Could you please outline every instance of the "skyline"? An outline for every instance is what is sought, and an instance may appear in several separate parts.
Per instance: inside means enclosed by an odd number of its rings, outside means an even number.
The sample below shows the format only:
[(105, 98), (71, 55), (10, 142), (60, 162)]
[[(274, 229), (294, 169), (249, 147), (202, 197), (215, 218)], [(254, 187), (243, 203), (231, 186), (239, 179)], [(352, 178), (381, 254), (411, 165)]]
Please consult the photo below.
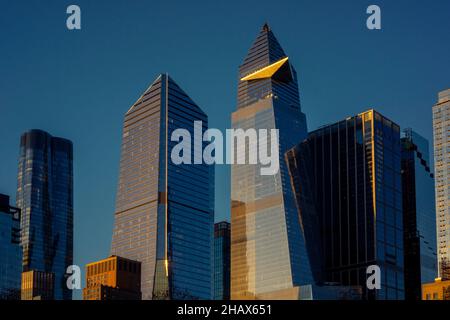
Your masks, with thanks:
[[(214, 37), (206, 43), (214, 46), (205, 51), (221, 57), (219, 66), (216, 58), (194, 57), (200, 48), (183, 46), (182, 55), (168, 54), (167, 61), (157, 54), (155, 60), (144, 54), (140, 56), (125, 52), (106, 55), (106, 62), (99, 61), (104, 57), (90, 58), (77, 49), (76, 44), (106, 51), (113, 44), (85, 42), (82, 37), (98, 40), (100, 27), (92, 30), (89, 24), (89, 10), (95, 10), (107, 20), (106, 4), (91, 4), (79, 1), (87, 20), (79, 34), (70, 34), (56, 23), (59, 19), (32, 23), (38, 30), (19, 33), (42, 32), (39, 26), (54, 27), (59, 40), (52, 48), (60, 50), (60, 54), (42, 46), (35, 49), (39, 52), (41, 61), (18, 67), (19, 59), (28, 55), (17, 49), (15, 57), (8, 53), (12, 65), (5, 65), (6, 59), (1, 59), (0, 65), (6, 76), (1, 78), (0, 102), (6, 125), (0, 129), (3, 137), (1, 149), (6, 151), (0, 162), (0, 191), (15, 199), (19, 135), (29, 129), (39, 128), (74, 141), (74, 175), (75, 263), (81, 266), (90, 261), (99, 260), (109, 252), (115, 189), (118, 181), (121, 125), (125, 111), (155, 76), (165, 67), (210, 117), (210, 125), (221, 129), (230, 127), (230, 115), (236, 105), (236, 89), (237, 67), (264, 20), (257, 9), (250, 21), (246, 20), (236, 26), (219, 24), (218, 39)], [(340, 56), (341, 65), (332, 65), (331, 51), (324, 53), (314, 45), (314, 35), (306, 35), (300, 26), (308, 25), (303, 20), (281, 23), (282, 15), (273, 12), (268, 22), (298, 69), (302, 107), (307, 116), (310, 131), (319, 127), (373, 107), (404, 127), (412, 127), (431, 142), (431, 109), (436, 100), (436, 93), (447, 88), (450, 64), (447, 60), (449, 45), (440, 41), (438, 51), (422, 44), (434, 39), (421, 39), (421, 44), (417, 51), (401, 54), (395, 50), (386, 54), (388, 58), (378, 56), (377, 44), (386, 49), (402, 49), (401, 40), (410, 43), (416, 30), (411, 24), (405, 39), (397, 39), (389, 30), (398, 36), (405, 26), (409, 12), (400, 11), (401, 5), (380, 3), (383, 12), (388, 11), (388, 15), (383, 15), (383, 28), (379, 33), (365, 29), (364, 4), (340, 5), (346, 9), (341, 15), (330, 17), (334, 4), (319, 10), (315, 5), (305, 6), (318, 16), (322, 14), (333, 21), (340, 21), (345, 29), (368, 46), (366, 50), (332, 41), (337, 53), (354, 52), (358, 57), (352, 61), (352, 54)], [(229, 166), (216, 166), (216, 210), (218, 221), (229, 216), (229, 184), (220, 182), (229, 180)], [(122, 33), (118, 42), (127, 43), (130, 47), (142, 43), (138, 36), (151, 31), (152, 23), (138, 22), (136, 36), (127, 41)], [(36, 114), (32, 105), (21, 93), (31, 91), (43, 106), (42, 115)], [(48, 79), (43, 75), (30, 74), (25, 83), (15, 78), (24, 73), (27, 66), (39, 71), (49, 71)], [(419, 58), (427, 55), (426, 48), (431, 61), (424, 66), (435, 65), (434, 69), (424, 70)], [(107, 165), (94, 172), (93, 167), (100, 157), (108, 158)], [(9, 48), (24, 49), (22, 44), (5, 36)], [(220, 40), (233, 43), (226, 52), (218, 52)], [(345, 13), (356, 13), (359, 18), (343, 24)], [(318, 37), (336, 34), (336, 30), (319, 29)], [(205, 34), (192, 32), (186, 38), (201, 41)], [(108, 62), (123, 56), (116, 68), (109, 69)], [(127, 57), (138, 60), (136, 64), (145, 62), (143, 70), (127, 61)], [(378, 69), (388, 63), (393, 63), (394, 71)], [(398, 22), (389, 13), (389, 8), (397, 9)], [(446, 10), (432, 3), (436, 15)], [(19, 7), (30, 15), (36, 7)], [(211, 93), (207, 95), (202, 92), (205, 80)], [(89, 243), (94, 240), (99, 244), (98, 248), (90, 248)], [(92, 61), (88, 69), (78, 68), (88, 61)], [(339, 39), (348, 45), (348, 33)], [(166, 35), (169, 39), (176, 30), (168, 29)], [(418, 69), (411, 68), (410, 61), (417, 61)], [(419, 10), (427, 18), (430, 10), (427, 6), (427, 10)], [(45, 52), (55, 59), (41, 59)], [(239, 35), (227, 28), (243, 30)], [(329, 107), (333, 102), (340, 107), (335, 110)], [(155, 41), (160, 44), (166, 40), (163, 36)], [(143, 51), (148, 54), (154, 49), (150, 46)], [(419, 35), (429, 35), (425, 30), (419, 30)], [(434, 76), (433, 82), (426, 76), (427, 72)], [(409, 106), (417, 112), (404, 112)], [(435, 24), (447, 25), (437, 18)], [(170, 45), (164, 49), (161, 54), (169, 52)], [(16, 112), (18, 108), (30, 116), (24, 117), (22, 112)], [(323, 85), (333, 82), (337, 87)], [(436, 73), (438, 65), (443, 75)], [(71, 91), (81, 87), (81, 93)], [(422, 82), (416, 77), (423, 73)], [(342, 70), (354, 66), (356, 70)], [(8, 9), (19, 6), (13, 3)], [(51, 69), (52, 64), (61, 70)], [(99, 140), (94, 142), (91, 133)], [(52, 9), (46, 13), (51, 18)], [(126, 31), (118, 25), (119, 32)], [(431, 35), (437, 37), (441, 33), (437, 32)], [(57, 84), (50, 80), (52, 74)], [(174, 38), (183, 43), (183, 38)], [(101, 63), (94, 67), (92, 62)], [(322, 50), (328, 47), (322, 43)], [(400, 77), (402, 69), (406, 74)]]

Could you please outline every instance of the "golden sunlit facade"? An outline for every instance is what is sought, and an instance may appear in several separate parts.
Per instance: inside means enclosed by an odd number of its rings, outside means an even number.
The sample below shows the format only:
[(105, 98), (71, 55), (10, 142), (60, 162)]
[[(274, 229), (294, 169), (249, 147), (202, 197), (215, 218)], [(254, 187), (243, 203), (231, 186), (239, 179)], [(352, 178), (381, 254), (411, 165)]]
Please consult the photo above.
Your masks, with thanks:
[(441, 278), (436, 278), (435, 282), (423, 284), (422, 287), (422, 300), (450, 300), (450, 280), (443, 281)]
[(22, 273), (21, 292), (21, 300), (54, 300), (54, 293), (55, 277), (54, 273), (44, 272), (32, 270)]
[(246, 76), (242, 78), (241, 77), (241, 81), (246, 81), (259, 79), (270, 78), (287, 62), (288, 58), (289, 57), (285, 57), (273, 63), (268, 66), (253, 72)]
[[(289, 182), (288, 172), (283, 156), (285, 151), (304, 138), (307, 132), (305, 115), (301, 111), (296, 73), (283, 50), (267, 24), (265, 23), (239, 69), (238, 98), (237, 110), (232, 114), (232, 129), (254, 129), (279, 129), (279, 158), (280, 168), (275, 175), (260, 175), (262, 164), (232, 164), (231, 169), (231, 299), (263, 299), (267, 298), (298, 299), (298, 286), (313, 282), (302, 232)], [(250, 146), (244, 151), (250, 153), (258, 153), (254, 146)], [(238, 158), (244, 155), (238, 154)]]
[(86, 288), (83, 289), (83, 300), (141, 300), (141, 264), (140, 262), (116, 256), (112, 256), (108, 258), (97, 262), (90, 263), (86, 265)]

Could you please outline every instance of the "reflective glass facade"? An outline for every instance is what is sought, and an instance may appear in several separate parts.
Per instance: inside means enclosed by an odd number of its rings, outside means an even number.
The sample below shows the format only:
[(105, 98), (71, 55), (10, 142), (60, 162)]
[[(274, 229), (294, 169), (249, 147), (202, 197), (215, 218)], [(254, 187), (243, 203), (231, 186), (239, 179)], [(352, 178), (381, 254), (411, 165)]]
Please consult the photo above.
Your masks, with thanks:
[[(316, 258), (312, 261), (321, 263), (319, 268), (323, 273), (323, 280), (338, 283), (345, 286), (362, 286), (364, 298), (391, 299), (404, 299), (403, 229), (400, 132), (399, 126), (375, 111), (371, 110), (358, 115), (319, 129), (310, 133), (307, 139), (288, 152), (287, 156), (294, 184), (296, 197), (301, 216), (319, 227), (321, 239), (314, 248), (315, 253), (320, 252), (321, 258)], [(379, 265), (381, 272), (381, 289), (368, 291), (366, 285), (366, 270), (368, 265)], [(315, 270), (318, 264), (313, 264)]]
[(20, 246), (20, 209), (9, 206), (9, 197), (0, 193), (0, 300), (16, 300), (20, 299), (21, 276), (22, 266), (22, 250)]
[(438, 254), (440, 277), (450, 279), (450, 88), (439, 93), (438, 102), (434, 105), (433, 110), (434, 161), (435, 169), (435, 195), (436, 203)]
[(208, 122), (207, 116), (168, 75), (162, 73), (128, 111), (125, 116), (122, 139), (122, 145), (114, 227), (111, 254), (142, 262), (141, 281), (142, 298), (146, 300), (151, 299), (212, 299), (213, 214), (214, 200), (214, 166), (203, 164), (174, 164), (170, 157), (172, 149), (178, 142), (171, 141), (170, 137), (175, 129), (184, 128), (194, 137), (194, 121), (202, 121), (202, 133), (207, 130)]
[[(264, 25), (239, 69), (238, 97), (237, 110), (232, 115), (232, 128), (237, 129), (279, 129), (279, 143), (280, 169), (276, 175), (260, 175), (261, 164), (233, 164), (231, 170), (231, 198), (232, 202), (231, 223), (231, 299), (252, 299), (261, 294), (289, 289), (304, 284), (311, 284), (312, 278), (303, 235), (295, 206), (284, 156), (285, 151), (306, 137), (307, 130), (305, 117), (300, 106), (297, 77), (295, 70), (269, 27)], [(246, 150), (255, 154), (258, 150)]]
[(430, 169), (428, 141), (410, 129), (404, 130), (404, 136), (401, 140), (402, 144), (402, 163), (403, 207), (404, 220), (405, 284), (405, 299), (421, 300), (421, 287), (423, 283), (433, 282), (437, 275), (436, 230), (436, 220), (434, 194), (434, 179)]
[(40, 130), (32, 130), (24, 133), (21, 137), (18, 171), (18, 182), (16, 204), (22, 210), (21, 221), (21, 241), (23, 249), (23, 271), (29, 271), (33, 270), (48, 273), (54, 273), (54, 298), (60, 300), (70, 300), (73, 292), (66, 287), (66, 270), (68, 266), (73, 264), (73, 149), (71, 141), (61, 138), (53, 137), (49, 134)]
[(231, 234), (230, 223), (223, 221), (214, 224), (214, 273), (213, 277), (214, 285), (214, 299), (219, 300), (230, 300), (230, 238)]

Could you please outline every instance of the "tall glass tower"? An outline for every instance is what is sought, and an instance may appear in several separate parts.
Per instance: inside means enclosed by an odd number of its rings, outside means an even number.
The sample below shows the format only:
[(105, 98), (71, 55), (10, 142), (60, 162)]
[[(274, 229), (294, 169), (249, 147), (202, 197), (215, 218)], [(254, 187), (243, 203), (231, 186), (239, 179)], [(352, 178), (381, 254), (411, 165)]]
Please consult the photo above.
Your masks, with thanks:
[[(142, 299), (212, 299), (212, 276), (214, 184), (214, 167), (206, 164), (176, 164), (171, 161), (172, 148), (179, 142), (171, 140), (173, 131), (177, 129), (186, 129), (194, 137), (194, 121), (202, 121), (201, 135), (207, 130), (208, 122), (207, 116), (167, 74), (161, 74), (127, 112), (124, 120), (120, 166), (111, 254), (142, 262), (141, 279)], [(193, 157), (200, 156), (192, 152)]]
[[(325, 126), (309, 133), (308, 138), (289, 151), (287, 156), (300, 215), (305, 221), (312, 221), (319, 225), (320, 241), (315, 242), (314, 250), (321, 256), (313, 261), (321, 263), (324, 281), (338, 283), (345, 286), (362, 286), (364, 298), (371, 299), (404, 299), (404, 265), (401, 163), (400, 127), (374, 110), (370, 110), (358, 115), (330, 125)], [(368, 277), (366, 272), (369, 265), (377, 265), (380, 269), (381, 290), (367, 290), (366, 281)]]
[(21, 242), (23, 249), (23, 272), (32, 271), (54, 273), (55, 279), (54, 298), (60, 300), (72, 300), (72, 291), (67, 288), (66, 268), (73, 263), (73, 149), (72, 142), (66, 139), (55, 137), (41, 130), (30, 130), (21, 136), (19, 161), (18, 166), (18, 182), (16, 204), (22, 211), (21, 218)]
[(436, 222), (434, 186), (434, 179), (430, 167), (428, 141), (411, 129), (404, 129), (404, 136), (401, 140), (402, 144), (402, 181), (404, 233), (405, 271), (405, 298), (409, 300), (421, 300), (421, 287), (423, 283), (433, 282), (437, 275), (436, 230)]
[(237, 129), (279, 129), (279, 157), (280, 169), (276, 175), (260, 175), (261, 164), (233, 164), (231, 170), (231, 198), (232, 202), (231, 223), (231, 299), (247, 299), (269, 297), (295, 298), (295, 287), (313, 282), (303, 235), (292, 192), (286, 165), (283, 156), (286, 150), (305, 138), (307, 133), (306, 119), (301, 110), (296, 72), (268, 25), (265, 23), (239, 69), (237, 110), (232, 114), (232, 128)]
[(438, 249), (439, 269), (439, 274), (441, 278), (450, 279), (450, 168), (448, 164), (450, 161), (450, 141), (448, 138), (448, 133), (450, 130), (450, 88), (439, 93), (438, 97), (438, 101), (433, 107), (433, 125), (434, 147), (435, 179), (435, 188), (437, 227)]

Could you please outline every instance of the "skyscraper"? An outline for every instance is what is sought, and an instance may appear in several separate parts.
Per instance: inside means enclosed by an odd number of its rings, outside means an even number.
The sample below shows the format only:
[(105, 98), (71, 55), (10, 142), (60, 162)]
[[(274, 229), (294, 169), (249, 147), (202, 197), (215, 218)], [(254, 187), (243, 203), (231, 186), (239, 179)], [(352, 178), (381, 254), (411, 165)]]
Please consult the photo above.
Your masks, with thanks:
[(278, 292), (286, 298), (296, 299), (298, 285), (313, 283), (302, 231), (289, 181), (289, 177), (284, 158), (284, 152), (306, 137), (307, 132), (306, 119), (301, 110), (296, 72), (268, 25), (265, 23), (239, 69), (237, 110), (232, 114), (232, 129), (279, 129), (279, 156), (280, 170), (274, 175), (260, 175), (261, 164), (233, 164), (231, 170), (231, 198), (232, 202), (231, 225), (231, 299), (253, 299), (269, 293), (271, 298), (276, 298)]
[(434, 194), (434, 179), (430, 167), (428, 141), (411, 129), (405, 129), (404, 136), (401, 140), (402, 146), (402, 183), (403, 205), (404, 239), (404, 246), (405, 298), (409, 300), (421, 300), (421, 290), (422, 284), (434, 281), (437, 275), (436, 232), (436, 220)]
[[(358, 115), (318, 129), (310, 133), (308, 138), (289, 151), (287, 157), (295, 191), (299, 213), (302, 219), (314, 226), (317, 225), (321, 239), (314, 245), (314, 251), (321, 256), (314, 259), (314, 270), (318, 269), (322, 271), (324, 281), (338, 283), (345, 286), (362, 286), (364, 297), (370, 299), (404, 299), (403, 240), (400, 127), (374, 110), (370, 110)], [(381, 272), (381, 290), (366, 290), (367, 268), (372, 265), (377, 265)]]
[[(175, 129), (186, 129), (194, 137), (194, 121), (202, 121), (201, 135), (206, 131), (208, 124), (208, 117), (168, 75), (162, 73), (132, 106), (125, 115), (123, 130), (120, 169), (116, 202), (115, 218), (111, 253), (115, 255), (142, 262), (141, 287), (143, 299), (212, 299), (212, 269), (214, 208), (214, 167), (206, 164), (176, 164), (171, 161), (172, 148), (178, 143), (170, 138)], [(193, 152), (194, 157), (200, 156)]]
[(231, 235), (230, 222), (222, 221), (214, 224), (214, 280), (214, 299), (219, 300), (230, 300), (230, 237)]
[(141, 263), (139, 262), (115, 256), (95, 262), (86, 265), (86, 286), (83, 290), (83, 300), (141, 300)]
[(16, 300), (20, 299), (22, 255), (22, 250), (20, 246), (20, 209), (10, 206), (9, 201), (9, 196), (0, 194), (0, 300)]
[(450, 130), (450, 88), (439, 93), (438, 97), (438, 101), (433, 107), (433, 125), (434, 147), (435, 181), (436, 214), (437, 218), (438, 257), (439, 265), (439, 276), (445, 280), (450, 278), (450, 168), (448, 164), (450, 161), (450, 139), (447, 137)]
[(73, 151), (72, 142), (66, 139), (54, 137), (42, 130), (30, 130), (21, 136), (19, 160), (18, 165), (18, 180), (16, 204), (22, 210), (21, 223), (21, 241), (23, 249), (23, 272), (32, 271), (54, 273), (54, 298), (60, 300), (71, 300), (72, 292), (66, 286), (66, 268), (73, 263)]

